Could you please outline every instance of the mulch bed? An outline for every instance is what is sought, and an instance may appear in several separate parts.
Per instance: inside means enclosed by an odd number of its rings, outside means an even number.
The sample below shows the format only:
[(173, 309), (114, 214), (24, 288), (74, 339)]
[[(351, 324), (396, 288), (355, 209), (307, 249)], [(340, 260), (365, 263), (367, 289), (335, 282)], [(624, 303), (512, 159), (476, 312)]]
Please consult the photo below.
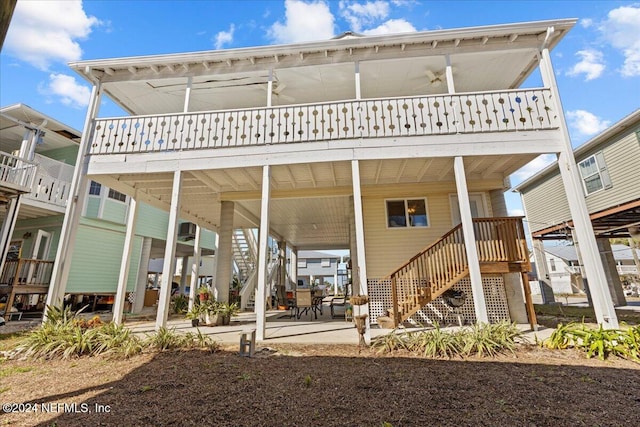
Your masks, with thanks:
[[(76, 403), (77, 412), (65, 412), (63, 407), (56, 413), (0, 413), (0, 425), (115, 426), (213, 425), (218, 426), (405, 426), (422, 425), (457, 426), (531, 426), (592, 425), (607, 426), (637, 425), (640, 414), (640, 364), (618, 359), (603, 361), (588, 359), (573, 350), (554, 351), (528, 346), (518, 350), (517, 358), (507, 355), (492, 359), (444, 360), (423, 359), (409, 354), (379, 355), (367, 349), (360, 351), (354, 346), (326, 345), (276, 345), (258, 352), (254, 358), (240, 357), (234, 347), (212, 354), (203, 351), (167, 352), (141, 355), (128, 360), (112, 361), (97, 357), (63, 361), (38, 362), (13, 360), (0, 362), (0, 402), (33, 402)], [(109, 409), (110, 413), (96, 413), (96, 404)]]

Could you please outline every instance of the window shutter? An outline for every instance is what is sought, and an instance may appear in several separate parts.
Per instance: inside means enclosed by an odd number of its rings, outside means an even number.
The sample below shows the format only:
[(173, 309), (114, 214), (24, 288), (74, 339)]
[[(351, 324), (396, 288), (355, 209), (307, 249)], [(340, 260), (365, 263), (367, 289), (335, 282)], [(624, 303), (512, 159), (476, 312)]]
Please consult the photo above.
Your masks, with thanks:
[(603, 152), (601, 150), (595, 154), (602, 182), (604, 189), (612, 188), (612, 183), (605, 161)]

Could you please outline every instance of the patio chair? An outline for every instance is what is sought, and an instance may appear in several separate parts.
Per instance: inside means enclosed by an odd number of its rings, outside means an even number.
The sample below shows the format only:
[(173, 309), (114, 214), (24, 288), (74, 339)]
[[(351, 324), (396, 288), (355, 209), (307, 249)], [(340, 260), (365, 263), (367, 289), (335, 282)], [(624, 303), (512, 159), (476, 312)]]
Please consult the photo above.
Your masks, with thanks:
[(296, 307), (296, 318), (300, 319), (301, 315), (307, 313), (311, 309), (317, 320), (317, 313), (314, 308), (313, 301), (313, 297), (310, 289), (298, 289), (296, 292), (295, 309)]

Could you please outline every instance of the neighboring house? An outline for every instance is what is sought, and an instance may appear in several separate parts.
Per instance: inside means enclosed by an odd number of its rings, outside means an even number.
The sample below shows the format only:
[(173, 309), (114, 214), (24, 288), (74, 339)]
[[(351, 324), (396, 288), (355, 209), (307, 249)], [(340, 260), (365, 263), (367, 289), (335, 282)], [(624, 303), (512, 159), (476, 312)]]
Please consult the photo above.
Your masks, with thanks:
[[(579, 195), (584, 198), (605, 270), (610, 296), (615, 305), (625, 305), (625, 299), (612, 254), (609, 238), (640, 238), (640, 160), (640, 108), (574, 150), (581, 184)], [(549, 248), (543, 248), (543, 240), (573, 240), (582, 251), (582, 239), (577, 237), (570, 204), (563, 190), (563, 179), (556, 162), (515, 187), (515, 191), (520, 192), (534, 245), (537, 266), (545, 266), (544, 253)], [(543, 292), (546, 301), (553, 300), (552, 292), (544, 292), (549, 287), (543, 284)], [(547, 272), (538, 268), (538, 275), (544, 283)], [(582, 253), (582, 265), (589, 266), (588, 262)]]
[[(0, 108), (0, 131), (2, 207), (2, 234), (3, 264), (0, 268), (0, 294), (7, 294), (9, 306), (16, 305), (25, 310), (42, 311), (48, 290), (70, 193), (81, 133), (23, 104)], [(66, 281), (65, 293), (77, 298), (115, 295), (119, 275), (130, 197), (91, 180), (84, 201), (81, 218), (75, 228), (75, 255), (70, 264), (70, 273)], [(131, 267), (128, 275), (127, 292), (143, 294), (147, 281), (148, 259), (164, 256), (164, 246), (168, 216), (161, 210), (142, 204), (139, 208), (138, 224), (131, 255)], [(212, 254), (215, 247), (215, 235), (207, 231), (200, 242), (204, 254)], [(194, 254), (193, 243), (185, 242), (178, 246), (177, 256), (184, 257)], [(133, 307), (138, 312), (142, 307), (142, 298), (137, 298)], [(24, 181), (21, 188), (14, 182), (19, 179)], [(129, 300), (134, 301), (133, 295), (129, 295)]]
[(298, 286), (308, 287), (311, 285), (325, 287), (332, 293), (338, 294), (340, 290), (344, 294), (346, 282), (346, 275), (340, 274), (339, 265), (342, 257), (322, 252), (312, 251), (299, 251), (297, 265), (297, 280)]
[[(367, 321), (395, 324), (410, 319), (442, 320), (447, 307), (424, 308), (449, 288), (463, 289), (468, 297), (462, 312), (469, 322), (507, 320), (536, 322), (528, 294), (527, 273), (530, 267), (521, 217), (508, 218), (503, 193), (509, 186), (508, 176), (542, 153), (559, 153), (564, 162), (565, 190), (578, 217), (576, 227), (591, 262), (586, 275), (600, 279), (603, 274), (587, 215), (580, 215), (585, 200), (575, 196), (580, 185), (549, 53), (575, 24), (575, 20), (547, 21), (389, 35), (363, 36), (348, 33), (330, 40), (285, 45), (75, 62), (69, 65), (94, 86), (81, 147), (84, 168), (77, 181), (78, 197), (64, 221), (70, 231), (78, 222), (90, 179), (169, 213), (165, 259), (173, 258), (179, 216), (219, 233), (215, 283), (219, 299), (227, 301), (232, 273), (234, 229), (259, 228), (256, 256), (258, 290), (256, 304), (257, 339), (264, 340), (271, 237), (279, 242), (279, 251), (296, 255), (298, 250), (350, 249), (354, 294), (368, 294)], [(173, 265), (164, 263), (156, 327), (166, 325)], [(49, 301), (56, 304), (63, 294), (68, 267), (57, 261)], [(608, 327), (618, 325), (611, 301), (595, 296), (597, 319)], [(103, 95), (109, 97), (131, 115), (117, 118), (96, 116)], [(67, 230), (57, 260), (68, 259), (75, 251)], [(539, 70), (542, 87), (521, 87)], [(132, 236), (138, 225), (128, 220), (127, 233)]]
[[(548, 278), (553, 289), (554, 294), (562, 294), (581, 293), (585, 291), (582, 279), (582, 271), (575, 246), (571, 245), (567, 246), (559, 246), (545, 247), (545, 256), (547, 263)], [(636, 283), (640, 278), (640, 274), (630, 247), (622, 244), (611, 244), (611, 252), (615, 261), (615, 268), (621, 280), (630, 283)], [(538, 279), (536, 276), (536, 281), (532, 282), (532, 293), (540, 294)], [(636, 259), (640, 257), (640, 250), (634, 249), (636, 253)]]

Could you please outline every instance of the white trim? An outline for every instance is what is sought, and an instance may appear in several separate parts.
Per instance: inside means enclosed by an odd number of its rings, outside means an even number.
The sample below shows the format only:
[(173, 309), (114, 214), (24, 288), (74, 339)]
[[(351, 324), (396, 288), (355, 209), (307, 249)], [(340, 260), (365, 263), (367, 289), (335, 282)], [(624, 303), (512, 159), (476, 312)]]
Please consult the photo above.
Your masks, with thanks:
[[(585, 194), (587, 196), (606, 190), (605, 186), (601, 171), (602, 166), (599, 163), (595, 153), (576, 163), (577, 165), (578, 171), (582, 181), (582, 183)], [(590, 192), (587, 187), (586, 179), (596, 175), (599, 177), (601, 186), (601, 188)], [(596, 166), (596, 171), (587, 176), (582, 173), (583, 171), (581, 164), (591, 159), (592, 157), (594, 161)]]

